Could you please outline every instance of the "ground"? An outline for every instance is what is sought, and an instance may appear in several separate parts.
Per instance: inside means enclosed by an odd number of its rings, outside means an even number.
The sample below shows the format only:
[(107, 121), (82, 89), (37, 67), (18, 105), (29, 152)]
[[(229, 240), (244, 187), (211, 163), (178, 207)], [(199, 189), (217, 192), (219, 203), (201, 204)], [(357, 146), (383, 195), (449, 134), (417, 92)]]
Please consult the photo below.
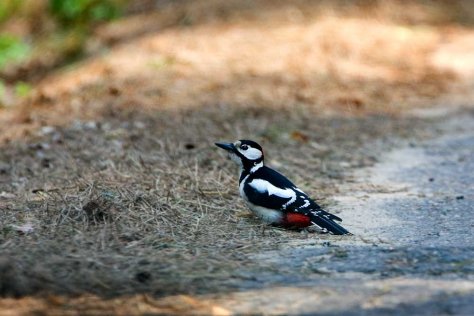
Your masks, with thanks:
[[(36, 82), (32, 96), (0, 111), (0, 249), (1, 309), (7, 316), (21, 313), (66, 314), (164, 314), (295, 313), (362, 314), (366, 313), (469, 314), (473, 311), (472, 187), (472, 112), (474, 32), (469, 23), (472, 11), (469, 2), (342, 2), (206, 1), (160, 2), (155, 6), (145, 8), (95, 30), (88, 56), (66, 68), (54, 69)], [(231, 141), (245, 137), (261, 142), (269, 164), (284, 173), (330, 211), (345, 219), (343, 223), (355, 235), (343, 237), (265, 227), (249, 213), (238, 197), (237, 170), (213, 144), (217, 141)]]

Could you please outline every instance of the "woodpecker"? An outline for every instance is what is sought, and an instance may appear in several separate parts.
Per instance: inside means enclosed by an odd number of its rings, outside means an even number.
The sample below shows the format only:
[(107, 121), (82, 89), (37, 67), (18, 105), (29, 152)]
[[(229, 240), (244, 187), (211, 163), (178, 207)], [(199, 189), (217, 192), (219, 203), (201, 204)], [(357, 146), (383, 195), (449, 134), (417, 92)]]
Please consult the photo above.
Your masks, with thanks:
[(266, 223), (287, 228), (301, 228), (316, 225), (326, 231), (336, 235), (351, 234), (335, 221), (343, 221), (339, 217), (325, 211), (304, 192), (283, 175), (265, 165), (263, 149), (258, 143), (250, 140), (240, 140), (233, 143), (215, 143), (215, 145), (227, 151), (229, 156), (240, 168), (239, 191), (240, 195), (250, 209), (254, 213)]

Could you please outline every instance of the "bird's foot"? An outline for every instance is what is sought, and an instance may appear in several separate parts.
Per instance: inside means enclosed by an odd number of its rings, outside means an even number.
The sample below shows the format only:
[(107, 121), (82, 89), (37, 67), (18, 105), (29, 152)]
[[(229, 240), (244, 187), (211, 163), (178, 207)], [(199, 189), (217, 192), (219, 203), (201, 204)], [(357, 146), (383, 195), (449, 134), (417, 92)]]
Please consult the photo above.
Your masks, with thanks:
[(306, 231), (309, 233), (327, 234), (330, 232), (327, 229), (319, 227), (315, 225), (312, 226), (309, 226), (304, 229)]

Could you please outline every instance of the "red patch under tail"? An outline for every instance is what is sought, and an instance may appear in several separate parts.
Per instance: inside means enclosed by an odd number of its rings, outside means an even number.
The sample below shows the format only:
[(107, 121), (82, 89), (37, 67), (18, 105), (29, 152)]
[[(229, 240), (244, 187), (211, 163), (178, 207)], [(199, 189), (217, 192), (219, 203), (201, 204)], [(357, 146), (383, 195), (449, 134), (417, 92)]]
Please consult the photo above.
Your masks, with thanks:
[(282, 225), (286, 227), (290, 227), (301, 228), (310, 226), (312, 224), (310, 219), (309, 216), (297, 213), (287, 213), (284, 218), (282, 224)]

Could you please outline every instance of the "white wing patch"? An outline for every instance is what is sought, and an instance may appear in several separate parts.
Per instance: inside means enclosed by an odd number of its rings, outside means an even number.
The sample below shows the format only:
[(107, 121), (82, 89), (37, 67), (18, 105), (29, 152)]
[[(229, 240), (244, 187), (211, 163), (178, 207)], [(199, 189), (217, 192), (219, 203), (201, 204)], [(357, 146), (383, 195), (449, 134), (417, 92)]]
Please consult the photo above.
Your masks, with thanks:
[(305, 208), (309, 206), (310, 206), (310, 204), (309, 200), (305, 199), (304, 202), (306, 203), (298, 208)]
[(283, 208), (285, 208), (296, 200), (296, 193), (291, 189), (290, 188), (284, 189), (279, 188), (275, 186), (269, 182), (265, 180), (259, 179), (254, 179), (248, 184), (262, 194), (267, 192), (270, 196), (273, 195), (283, 198), (289, 198), (290, 200), (283, 205)]

